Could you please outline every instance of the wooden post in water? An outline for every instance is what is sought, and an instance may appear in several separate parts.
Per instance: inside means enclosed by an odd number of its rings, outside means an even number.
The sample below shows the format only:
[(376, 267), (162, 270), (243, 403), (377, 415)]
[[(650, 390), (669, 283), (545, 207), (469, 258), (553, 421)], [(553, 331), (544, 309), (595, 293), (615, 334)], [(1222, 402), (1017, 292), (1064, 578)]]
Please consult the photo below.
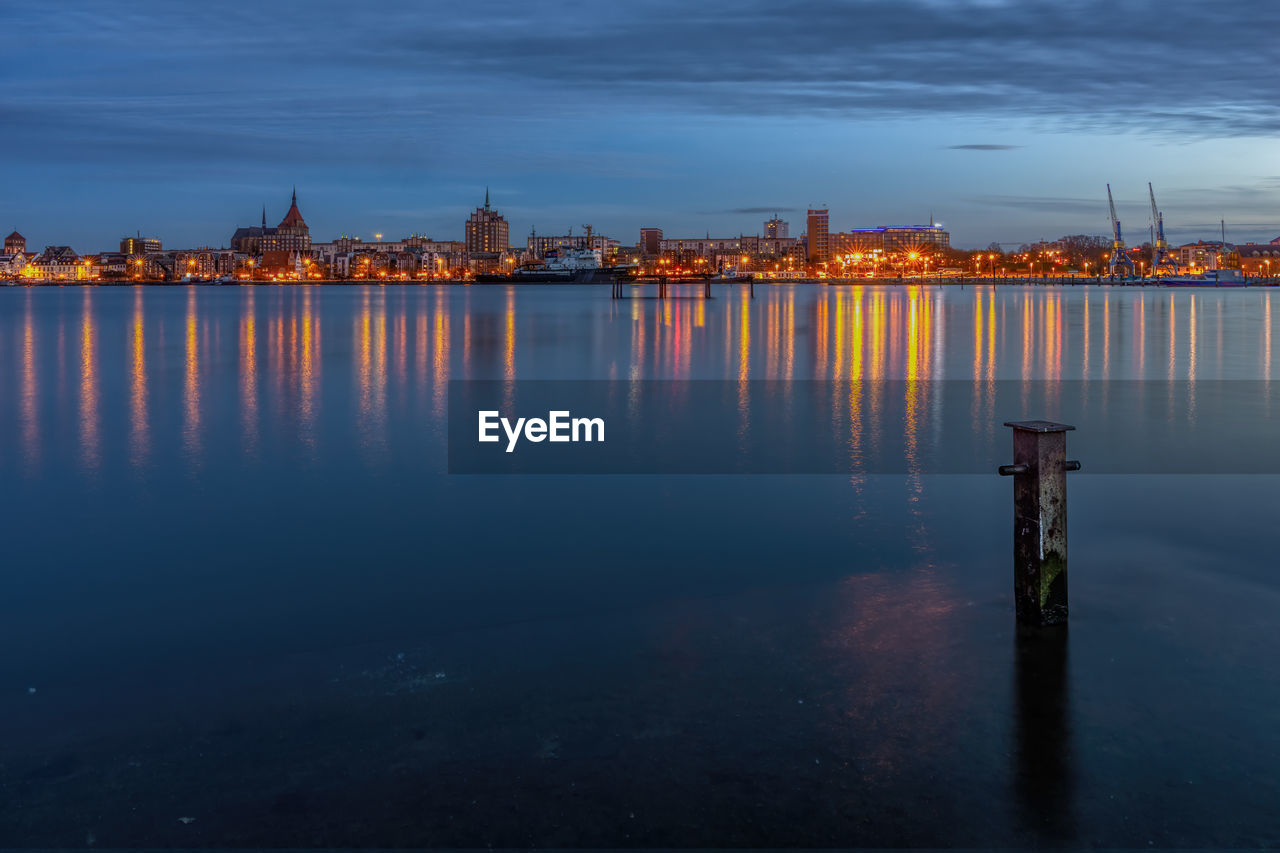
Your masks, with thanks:
[(1046, 421), (1005, 422), (1013, 431), (1014, 464), (999, 467), (1001, 476), (1014, 476), (1014, 591), (1017, 620), (1034, 625), (1066, 624), (1068, 615), (1067, 572), (1067, 530), (1066, 471), (1080, 470), (1079, 462), (1065, 460), (1066, 434), (1073, 426)]

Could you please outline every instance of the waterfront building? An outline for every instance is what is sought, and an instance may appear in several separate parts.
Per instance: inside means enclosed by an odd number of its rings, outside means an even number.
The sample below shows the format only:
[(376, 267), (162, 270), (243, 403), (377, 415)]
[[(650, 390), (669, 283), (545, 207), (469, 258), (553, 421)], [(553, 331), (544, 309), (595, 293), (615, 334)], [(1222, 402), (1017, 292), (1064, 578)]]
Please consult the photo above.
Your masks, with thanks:
[(174, 251), (164, 258), (173, 278), (211, 278), (221, 275), (234, 273), (235, 269), (235, 254), (232, 250), (201, 247), (193, 249)]
[(743, 236), (728, 238), (663, 238), (659, 244), (660, 254), (677, 265), (693, 267), (698, 266), (709, 271), (717, 271), (729, 268), (735, 269), (803, 265), (805, 261), (803, 245), (797, 238), (775, 238), (752, 236)]
[(120, 253), (127, 255), (144, 255), (162, 251), (162, 242), (160, 238), (156, 237), (143, 238), (137, 237), (125, 237), (120, 240)]
[(261, 226), (237, 227), (230, 240), (230, 247), (235, 251), (252, 256), (260, 254), (262, 241), (268, 230), (266, 223), (265, 205), (262, 211)]
[(311, 239), (308, 227), (298, 209), (295, 189), (292, 195), (290, 207), (284, 218), (272, 232), (263, 236), (262, 246), (263, 251), (286, 252), (302, 254), (309, 253), (311, 249)]
[(111, 280), (125, 279), (129, 273), (129, 255), (121, 252), (104, 252), (99, 254), (97, 261), (98, 272), (101, 278)]
[(15, 230), (5, 238), (3, 246), (3, 252), (8, 255), (17, 254), (25, 254), (27, 250), (25, 237)]
[(764, 236), (768, 238), (785, 238), (789, 237), (789, 222), (780, 219), (776, 214), (773, 218), (764, 222)]
[(230, 240), (230, 249), (256, 258), (269, 251), (276, 252), (310, 253), (311, 249), (311, 240), (309, 229), (298, 208), (295, 189), (293, 193), (289, 210), (279, 225), (273, 228), (267, 226), (264, 206), (260, 226), (237, 227)]
[(1214, 270), (1219, 268), (1221, 256), (1225, 245), (1219, 241), (1201, 241), (1182, 245), (1175, 249), (1179, 267), (1184, 269), (1205, 270)]
[(12, 252), (6, 251), (0, 254), (0, 277), (9, 278), (15, 278), (21, 275), (23, 269), (26, 265), (26, 256), (24, 252)]
[(807, 237), (808, 261), (812, 264), (825, 263), (830, 257), (829, 234), (829, 211), (825, 209), (808, 209), (807, 214)]
[(1267, 277), (1280, 276), (1280, 240), (1264, 244), (1240, 244), (1235, 247), (1239, 255), (1241, 271), (1246, 275)]
[(944, 250), (950, 248), (949, 233), (937, 225), (917, 226), (882, 226), (828, 234), (828, 245), (831, 256), (873, 252), (893, 253), (926, 250)]
[(662, 249), (661, 245), (663, 240), (663, 230), (660, 228), (649, 227), (640, 229), (640, 241), (638, 245), (642, 255), (649, 256), (655, 256), (661, 253)]
[(375, 277), (384, 272), (389, 276), (407, 275), (418, 278), (451, 276), (468, 266), (464, 243), (460, 241), (443, 241), (415, 235), (396, 241), (365, 242), (361, 238), (344, 235), (332, 241), (312, 244), (311, 258), (322, 272), (326, 270), (333, 278)]
[(491, 209), (488, 189), (486, 189), (484, 208), (477, 208), (465, 222), (465, 246), (467, 253), (484, 255), (504, 252), (509, 249), (509, 227), (507, 221), (499, 214)]
[(84, 280), (89, 278), (89, 264), (81, 259), (76, 252), (68, 246), (46, 246), (44, 251), (29, 261), (23, 272), (36, 278), (48, 280)]

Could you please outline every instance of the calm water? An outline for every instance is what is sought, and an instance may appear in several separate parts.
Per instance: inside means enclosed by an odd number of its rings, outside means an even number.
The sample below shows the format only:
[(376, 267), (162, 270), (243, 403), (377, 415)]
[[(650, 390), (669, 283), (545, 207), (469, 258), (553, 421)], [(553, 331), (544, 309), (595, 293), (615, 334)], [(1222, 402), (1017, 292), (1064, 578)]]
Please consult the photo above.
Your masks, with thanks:
[[(985, 846), (989, 845), (1240, 846), (1280, 844), (1279, 590), (1273, 537), (1280, 487), (1276, 476), (1073, 476), (1071, 483), (1071, 627), (1069, 635), (1018, 638), (1012, 620), (1010, 481), (992, 476), (451, 476), (446, 473), (448, 379), (1122, 379), (1271, 381), (1275, 293), (1072, 288), (759, 287), (756, 300), (717, 287), (717, 299), (610, 300), (604, 287), (0, 289), (0, 512), (5, 536), (0, 631), (0, 846)], [(999, 434), (1004, 416), (977, 403), (967, 425)]]

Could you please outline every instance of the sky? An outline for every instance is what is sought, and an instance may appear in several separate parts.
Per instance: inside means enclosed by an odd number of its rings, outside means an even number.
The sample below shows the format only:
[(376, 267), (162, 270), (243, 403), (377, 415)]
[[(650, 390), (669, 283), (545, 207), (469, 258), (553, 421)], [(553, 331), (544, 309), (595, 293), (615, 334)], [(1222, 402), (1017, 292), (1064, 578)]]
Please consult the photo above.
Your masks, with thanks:
[(584, 227), (635, 244), (640, 227), (661, 227), (668, 236), (757, 234), (776, 210), (799, 236), (807, 207), (829, 207), (832, 230), (940, 221), (961, 248), (1109, 232), (1105, 184), (1111, 183), (1129, 243), (1147, 240), (1151, 218), (1146, 182), (1153, 183), (1171, 242), (1216, 237), (1223, 218), (1232, 242), (1280, 237), (1280, 76), (1274, 72), (1280, 4), (1267, 0), (1216, 3), (1181, 0), (1013, 0), (701, 0), (414, 2), (181, 2), (63, 0), (7, 8), (0, 94), (0, 231), (20, 230), (34, 248), (64, 243), (83, 253), (111, 249), (124, 235), (160, 236), (166, 247), (225, 246), (236, 226), (283, 218), (293, 186), (315, 241), (343, 235), (461, 239), (465, 219), (489, 191), (518, 245), (531, 230), (551, 236)]

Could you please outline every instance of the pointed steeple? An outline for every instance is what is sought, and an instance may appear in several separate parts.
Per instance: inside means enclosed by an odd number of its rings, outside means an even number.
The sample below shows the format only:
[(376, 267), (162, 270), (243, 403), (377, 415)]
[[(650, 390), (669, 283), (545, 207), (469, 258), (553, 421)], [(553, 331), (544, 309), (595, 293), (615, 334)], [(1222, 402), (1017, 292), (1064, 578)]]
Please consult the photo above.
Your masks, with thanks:
[(266, 226), (265, 203), (262, 208), (262, 213), (261, 224), (264, 229)]
[(490, 198), (489, 189), (486, 185), (486, 191), (484, 207), (486, 211), (490, 210)]
[(296, 187), (292, 195), (290, 208), (278, 227), (282, 228), (287, 227), (306, 227), (303, 219), (297, 206), (296, 197)]

